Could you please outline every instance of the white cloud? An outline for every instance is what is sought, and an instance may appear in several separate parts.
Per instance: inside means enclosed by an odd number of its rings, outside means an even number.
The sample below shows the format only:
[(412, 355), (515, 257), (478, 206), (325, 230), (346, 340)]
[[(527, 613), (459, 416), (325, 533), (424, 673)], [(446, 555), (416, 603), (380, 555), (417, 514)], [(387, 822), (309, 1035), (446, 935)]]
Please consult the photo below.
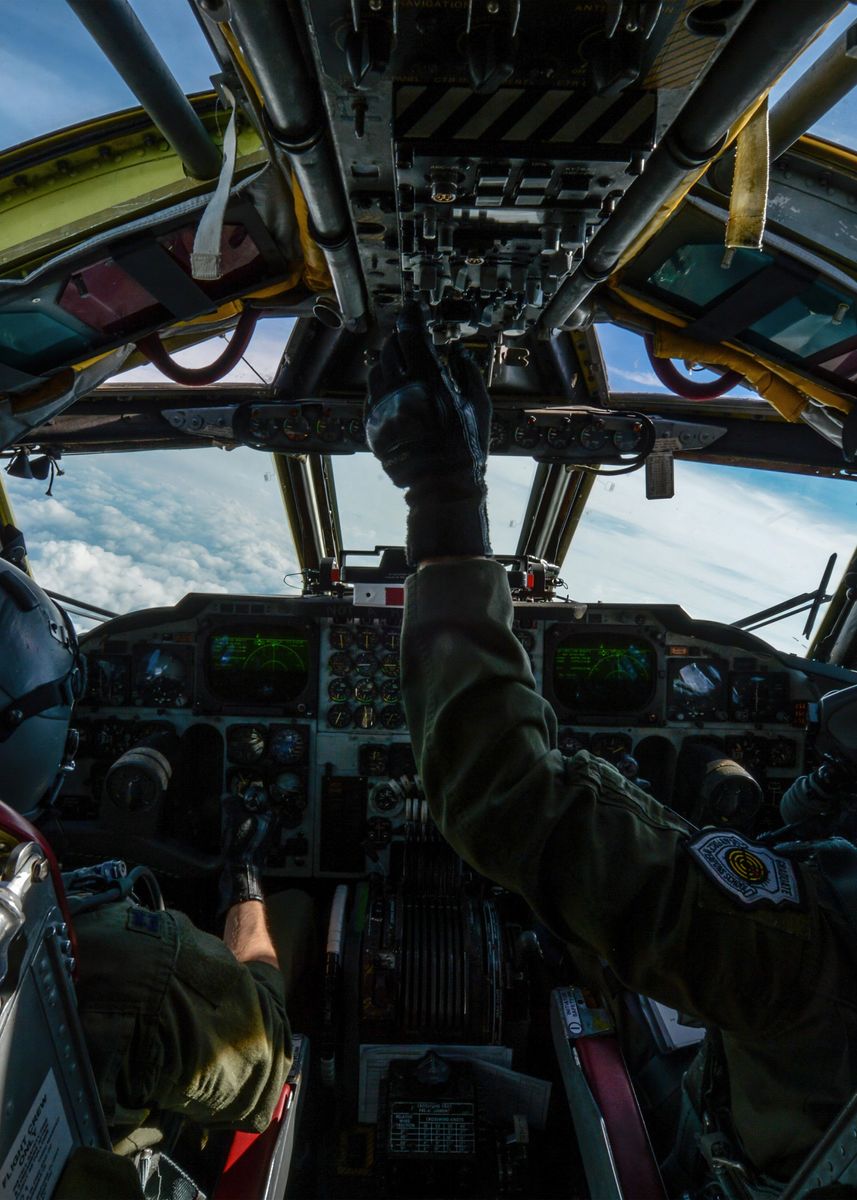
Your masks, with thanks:
[(644, 388), (663, 391), (662, 385), (653, 372), (621, 368), (611, 364), (609, 370), (610, 379), (619, 379), (636, 384)]
[[(111, 103), (112, 97), (96, 85), (90, 90), (81, 88), (79, 81), (72, 81), (63, 76), (61, 68), (51, 69), (33, 55), (13, 51), (2, 45), (0, 49), (0, 76), (3, 80), (3, 87), (0, 91), (0, 125), (3, 146), (29, 139), (37, 134), (60, 128), (104, 110), (120, 106)], [(128, 93), (127, 105), (133, 104), (133, 97)]]
[[(572, 596), (584, 600), (679, 603), (695, 617), (731, 622), (816, 587), (830, 552), (838, 551), (837, 577), (846, 566), (853, 546), (852, 514), (854, 499), (846, 482), (798, 477), (784, 479), (759, 473), (678, 463), (676, 467), (676, 497), (670, 501), (645, 501), (643, 473), (597, 482), (562, 572)], [(806, 615), (762, 629), (758, 636), (797, 654), (806, 648), (800, 636)]]
[(268, 470), (268, 456), (248, 450), (201, 449), (195, 452), (156, 452), (144, 454), (65, 458), (66, 475), (54, 483), (56, 496), (47, 499), (36, 482), (6, 478), (18, 526), (24, 531), (36, 579), (50, 589), (116, 612), (175, 603), (190, 591), (276, 594), (288, 591), (282, 576), (298, 570), (278, 487)]
[[(7, 478), (18, 525), (24, 529), (37, 579), (50, 589), (117, 611), (173, 604), (189, 591), (280, 594), (293, 592), (297, 568), (277, 484), (267, 456), (250, 450), (204, 450), (65, 458), (66, 475), (55, 482), (55, 497), (44, 497), (42, 484)], [(676, 498), (671, 501), (645, 501), (642, 473), (597, 482), (562, 573), (572, 596), (583, 601), (678, 603), (696, 617), (730, 622), (815, 586), (831, 550), (840, 552), (839, 569), (845, 569), (852, 546), (853, 490), (843, 482), (679, 464), (676, 470)], [(367, 454), (334, 460), (345, 546), (359, 550), (404, 541), (405, 500)], [(535, 466), (529, 458), (492, 459), (489, 471), (489, 514), (495, 551), (513, 552)], [(801, 654), (803, 616), (760, 632), (771, 643)]]

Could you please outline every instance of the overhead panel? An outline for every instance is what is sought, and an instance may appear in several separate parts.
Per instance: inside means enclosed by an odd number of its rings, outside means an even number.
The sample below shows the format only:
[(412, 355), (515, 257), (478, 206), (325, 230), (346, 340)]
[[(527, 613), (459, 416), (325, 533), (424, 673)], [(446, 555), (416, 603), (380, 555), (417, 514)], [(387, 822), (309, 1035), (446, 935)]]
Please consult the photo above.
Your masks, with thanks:
[(426, 302), (436, 343), (474, 335), (513, 336), (530, 329), (588, 243), (642, 170), (658, 139), (744, 10), (740, 2), (720, 27), (679, 36), (680, 68), (662, 84), (673, 57), (670, 40), (689, 10), (684, 0), (630, 6), (579, 0), (482, 3), (441, 0), (431, 5), (389, 2), (340, 4), (336, 0), (304, 1), (302, 5), (353, 218), (372, 308), (382, 324), (404, 297)]

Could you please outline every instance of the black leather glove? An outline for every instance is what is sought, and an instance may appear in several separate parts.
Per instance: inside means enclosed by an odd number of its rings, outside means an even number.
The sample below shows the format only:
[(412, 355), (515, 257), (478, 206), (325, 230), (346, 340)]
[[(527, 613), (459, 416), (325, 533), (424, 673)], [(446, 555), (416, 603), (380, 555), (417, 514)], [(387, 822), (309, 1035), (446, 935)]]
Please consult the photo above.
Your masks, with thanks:
[(221, 915), (234, 905), (250, 900), (264, 900), (261, 882), (267, 851), (275, 825), (275, 819), (270, 809), (251, 796), (243, 797), (228, 794), (221, 799), (221, 849), (224, 860), (219, 882), (219, 911)]
[(407, 489), (405, 498), (409, 510), (407, 530), (407, 558), (412, 567), (430, 557), (487, 555), (491, 554), (486, 506), (485, 471), (491, 426), (491, 403), (478, 365), (465, 350), (453, 349), (447, 366), (442, 365), (428, 335), (419, 306), (412, 304), (403, 309), (392, 335), (383, 344), (379, 363), (370, 371), (365, 430), (369, 445), (394, 485)]

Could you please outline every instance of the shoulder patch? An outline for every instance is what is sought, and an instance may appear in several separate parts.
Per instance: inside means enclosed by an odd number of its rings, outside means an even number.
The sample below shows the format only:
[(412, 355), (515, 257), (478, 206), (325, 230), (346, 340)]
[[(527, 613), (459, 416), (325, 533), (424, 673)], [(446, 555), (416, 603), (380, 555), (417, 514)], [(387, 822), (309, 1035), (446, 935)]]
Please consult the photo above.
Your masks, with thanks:
[(731, 830), (705, 830), (687, 842), (687, 850), (705, 875), (742, 906), (749, 908), (768, 905), (802, 907), (802, 898), (799, 877), (795, 866), (789, 859), (777, 854), (768, 847), (751, 842), (740, 834)]
[(130, 907), (127, 913), (126, 926), (129, 930), (158, 938), (162, 937), (161, 918), (161, 912), (135, 907)]

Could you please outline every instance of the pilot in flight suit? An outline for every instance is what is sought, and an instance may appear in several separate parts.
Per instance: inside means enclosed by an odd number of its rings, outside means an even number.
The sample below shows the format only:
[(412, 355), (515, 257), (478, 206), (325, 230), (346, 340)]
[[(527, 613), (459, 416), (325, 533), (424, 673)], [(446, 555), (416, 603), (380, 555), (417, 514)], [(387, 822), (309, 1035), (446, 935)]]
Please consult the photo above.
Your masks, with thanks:
[[(248, 811), (236, 797), (222, 801), (224, 865), (220, 881), (221, 912), (227, 914), (224, 941), (200, 930), (181, 912), (145, 910), (125, 899), (80, 914), (74, 922), (78, 943), (78, 1000), (82, 1024), (105, 1114), (117, 1149), (129, 1154), (153, 1138), (135, 1130), (153, 1110), (189, 1116), (204, 1126), (261, 1131), (268, 1125), (293, 1057), (283, 972), (297, 974), (310, 934), (310, 899), (302, 893), (285, 893), (278, 917), (294, 934), (279, 960), (268, 930), (259, 874), (271, 817)], [(65, 613), (26, 574), (0, 559), (0, 799), (35, 823), (55, 798), (77, 742), (68, 729), (72, 705), (83, 691), (85, 670), (74, 631)], [(83, 1177), (60, 1183), (60, 1195), (91, 1195), (98, 1186), (86, 1172), (101, 1169), (88, 1161)], [(121, 1185), (115, 1180), (105, 1186), (118, 1197)]]
[(484, 474), (491, 405), (476, 365), (461, 354), (442, 369), (416, 311), (405, 310), (370, 376), (366, 431), (371, 447), (395, 485), (408, 488), (408, 558), (419, 570), (407, 581), (402, 646), (402, 691), (416, 758), (434, 819), (455, 850), (480, 873), (523, 896), (542, 920), (588, 961), (594, 956), (608, 965), (627, 989), (655, 998), (719, 1031), (725, 1065), (729, 1131), (765, 1196), (765, 1182), (787, 1179), (849, 1098), (857, 1081), (857, 995), (854, 983), (854, 932), (814, 866), (725, 830), (699, 830), (628, 781), (614, 767), (582, 750), (569, 760), (558, 751), (556, 714), (537, 693), (527, 656), (511, 630), (513, 608), (504, 569), (489, 558)]

